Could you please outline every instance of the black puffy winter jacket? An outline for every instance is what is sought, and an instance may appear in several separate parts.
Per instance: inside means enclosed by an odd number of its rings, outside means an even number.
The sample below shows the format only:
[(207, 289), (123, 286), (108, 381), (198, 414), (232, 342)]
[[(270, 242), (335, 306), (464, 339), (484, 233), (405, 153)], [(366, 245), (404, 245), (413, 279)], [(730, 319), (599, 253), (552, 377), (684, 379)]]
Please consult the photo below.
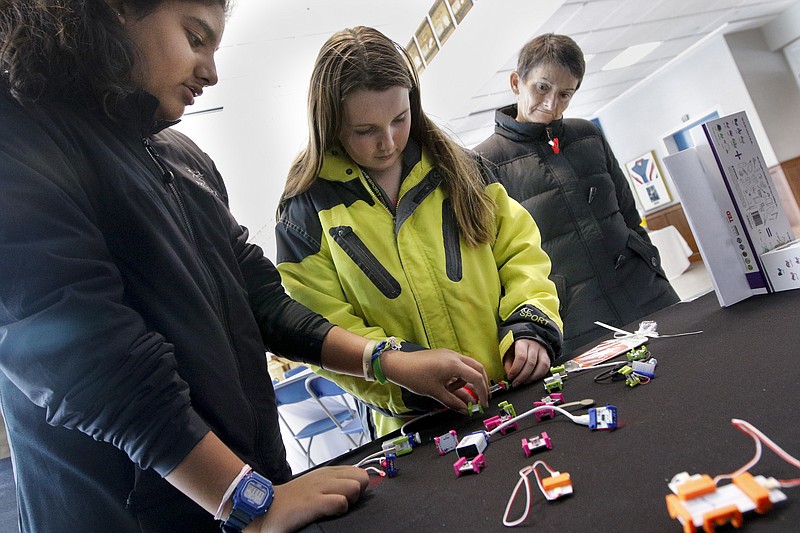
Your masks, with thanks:
[[(551, 258), (552, 268), (550, 277), (555, 283), (559, 297), (564, 337), (563, 354), (567, 355), (610, 331), (594, 324), (596, 320), (620, 327), (680, 300), (662, 270), (658, 249), (649, 241), (629, 186), (609, 146), (596, 126), (589, 121), (578, 119), (560, 119), (548, 125), (517, 122), (515, 105), (497, 111), (495, 117), (495, 133), (474, 149), (496, 165), (496, 174), (512, 197), (521, 203), (532, 215), (541, 231), (543, 248)], [(555, 153), (548, 140), (558, 138), (559, 152)]]

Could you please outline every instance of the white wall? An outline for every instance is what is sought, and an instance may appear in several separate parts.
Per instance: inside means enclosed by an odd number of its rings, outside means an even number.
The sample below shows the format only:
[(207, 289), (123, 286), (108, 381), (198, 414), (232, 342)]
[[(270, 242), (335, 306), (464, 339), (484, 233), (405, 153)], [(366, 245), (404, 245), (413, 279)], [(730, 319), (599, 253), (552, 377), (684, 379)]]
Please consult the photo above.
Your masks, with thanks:
[[(718, 35), (699, 45), (600, 111), (598, 117), (606, 135), (621, 165), (653, 149), (660, 163), (667, 154), (662, 138), (680, 129), (684, 123), (681, 118), (686, 114), (692, 122), (716, 109), (722, 116), (743, 110), (747, 113), (767, 164), (771, 166), (778, 162), (746, 86), (724, 37)], [(662, 163), (660, 167), (665, 176), (672, 194), (676, 195), (667, 170)]]
[(786, 46), (783, 50), (785, 56), (794, 75), (794, 80), (800, 88), (800, 37)]
[(778, 162), (783, 162), (800, 156), (800, 91), (800, 87), (794, 80), (793, 74), (785, 56), (780, 50), (770, 50), (761, 30), (755, 29), (726, 35), (726, 39), (738, 69), (761, 119)]
[(787, 9), (779, 16), (764, 25), (762, 31), (770, 50), (776, 51), (786, 46), (793, 41), (800, 37), (800, 2), (796, 2), (793, 6)]
[(256, 75), (225, 80), (225, 99), (223, 112), (186, 116), (176, 128), (187, 134), (212, 157), (226, 182), (231, 208), (238, 221), (250, 230), (250, 240), (263, 248), (268, 257), (275, 258), (275, 244), (274, 240), (275, 212), (290, 163), (305, 141), (307, 133), (305, 117), (305, 90), (285, 93), (257, 89), (259, 84), (268, 85), (270, 76), (268, 69)]
[(430, 0), (407, 0), (392, 6), (373, 0), (303, 0), (237, 0), (216, 58), (220, 79), (218, 86), (208, 88), (193, 107), (187, 109), (187, 113), (221, 107), (223, 111), (186, 116), (176, 128), (189, 136), (214, 159), (227, 184), (232, 212), (240, 223), (250, 229), (251, 241), (261, 246), (268, 257), (275, 259), (274, 215), (290, 164), (305, 142), (307, 134), (306, 105), (307, 88), (314, 61), (323, 42), (336, 31), (359, 24), (376, 27), (398, 42), (406, 43), (430, 7)]

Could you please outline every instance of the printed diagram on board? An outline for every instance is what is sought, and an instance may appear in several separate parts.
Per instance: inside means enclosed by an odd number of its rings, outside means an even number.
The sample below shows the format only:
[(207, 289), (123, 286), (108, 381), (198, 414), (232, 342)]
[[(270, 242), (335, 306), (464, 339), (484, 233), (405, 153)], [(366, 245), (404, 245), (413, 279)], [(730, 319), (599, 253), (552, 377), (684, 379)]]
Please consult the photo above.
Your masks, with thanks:
[[(723, 169), (724, 180), (731, 195), (742, 223), (746, 225), (749, 238), (754, 252), (759, 255), (793, 240), (793, 235), (787, 219), (783, 213), (779, 198), (770, 180), (769, 173), (745, 115), (741, 113), (713, 121), (708, 124), (716, 154)], [(741, 244), (741, 236), (733, 225), (732, 229), (736, 240)], [(748, 258), (744, 257), (745, 262), (749, 263)]]
[(734, 190), (734, 194), (740, 199), (739, 207), (752, 236), (761, 249), (759, 253), (763, 253), (783, 243), (780, 239), (781, 235), (775, 235), (771, 227), (778, 218), (780, 209), (776, 195), (772, 191), (764, 169), (758, 159), (754, 158), (730, 168), (729, 175), (737, 177), (729, 183)]

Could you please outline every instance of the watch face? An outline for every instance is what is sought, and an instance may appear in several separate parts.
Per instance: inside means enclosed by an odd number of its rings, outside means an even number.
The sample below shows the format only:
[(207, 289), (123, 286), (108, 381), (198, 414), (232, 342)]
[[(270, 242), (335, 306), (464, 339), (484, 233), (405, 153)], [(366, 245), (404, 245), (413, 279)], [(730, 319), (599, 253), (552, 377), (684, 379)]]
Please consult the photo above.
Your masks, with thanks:
[(249, 479), (241, 494), (241, 495), (249, 504), (257, 507), (263, 505), (266, 501), (269, 493), (266, 487), (255, 479)]

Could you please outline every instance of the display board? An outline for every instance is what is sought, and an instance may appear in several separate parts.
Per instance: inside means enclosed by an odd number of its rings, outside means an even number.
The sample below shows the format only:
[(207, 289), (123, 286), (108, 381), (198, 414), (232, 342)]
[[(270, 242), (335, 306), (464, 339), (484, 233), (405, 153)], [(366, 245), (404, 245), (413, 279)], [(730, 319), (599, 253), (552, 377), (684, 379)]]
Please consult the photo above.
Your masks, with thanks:
[(664, 161), (673, 179), (721, 305), (731, 305), (754, 294), (771, 292), (769, 281), (762, 267), (760, 255), (792, 241), (793, 234), (750, 124), (744, 111), (709, 121), (691, 131), (695, 147), (666, 157)]

